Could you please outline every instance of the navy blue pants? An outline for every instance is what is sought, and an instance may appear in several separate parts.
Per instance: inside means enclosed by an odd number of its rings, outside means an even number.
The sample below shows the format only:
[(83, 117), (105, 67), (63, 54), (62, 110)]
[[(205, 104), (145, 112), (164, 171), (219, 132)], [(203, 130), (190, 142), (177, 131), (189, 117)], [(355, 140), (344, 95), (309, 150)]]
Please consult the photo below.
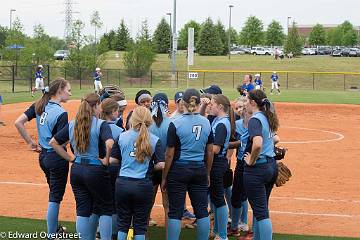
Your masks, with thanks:
[(119, 175), (120, 167), (119, 165), (111, 165), (108, 167), (110, 175), (111, 189), (113, 197), (113, 214), (116, 214), (116, 209), (115, 194), (115, 190), (116, 180)]
[(234, 208), (240, 208), (242, 203), (242, 202), (247, 200), (247, 197), (244, 184), (244, 178), (243, 176), (244, 172), (244, 168), (245, 162), (243, 161), (238, 160), (236, 163), (236, 168), (235, 168), (233, 185), (232, 190), (231, 203)]
[(67, 182), (68, 175), (69, 169), (69, 162), (62, 158), (55, 152), (48, 152), (42, 151), (39, 156), (39, 164), (41, 168), (45, 174), (46, 178), (49, 188), (49, 202), (54, 202), (59, 203), (62, 201), (66, 186)]
[(208, 216), (208, 210), (207, 212), (208, 202), (208, 198), (207, 196), (208, 190), (207, 171), (204, 165), (181, 164), (174, 163), (171, 168), (168, 174), (167, 181), (167, 188), (169, 203), (169, 212), (168, 217), (171, 219), (176, 219), (181, 220), (183, 215), (186, 193), (187, 190), (194, 210), (194, 213), (197, 219), (201, 219)]
[(272, 189), (277, 177), (277, 166), (276, 161), (273, 159), (266, 163), (260, 164), (252, 166), (245, 165), (244, 172), (244, 180), (245, 190), (248, 197), (249, 202), (252, 208), (254, 216), (255, 216), (257, 221), (269, 218), (269, 212), (268, 205), (269, 199)]
[(151, 209), (152, 205), (153, 191), (153, 184), (151, 178), (139, 179), (123, 177), (118, 177), (116, 181), (116, 193), (115, 197), (116, 201), (116, 208), (118, 217), (117, 220), (117, 226), (119, 231), (127, 233), (133, 220), (134, 235), (143, 235), (146, 233), (148, 225), (148, 219)]
[(225, 173), (228, 168), (228, 162), (226, 157), (219, 157), (221, 158), (214, 157), (214, 159), (210, 174), (210, 196), (211, 202), (216, 206), (214, 207), (219, 208), (226, 205), (225, 199), (224, 196), (224, 177)]
[(85, 217), (89, 217), (93, 213), (94, 213), (100, 216), (105, 215), (111, 216), (113, 212), (113, 197), (111, 187), (110, 175), (107, 167), (98, 165), (82, 164), (75, 163), (72, 165), (71, 172), (70, 181), (72, 186), (73, 192), (75, 196), (77, 216)]

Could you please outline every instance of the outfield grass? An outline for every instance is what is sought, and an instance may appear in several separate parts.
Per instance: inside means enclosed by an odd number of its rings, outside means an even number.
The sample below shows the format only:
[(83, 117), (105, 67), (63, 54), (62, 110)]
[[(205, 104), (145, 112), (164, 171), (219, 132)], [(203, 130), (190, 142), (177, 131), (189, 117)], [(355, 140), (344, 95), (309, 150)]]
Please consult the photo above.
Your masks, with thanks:
[[(340, 104), (360, 104), (360, 92), (342, 91), (324, 91), (302, 90), (283, 90), (281, 95), (271, 95), (268, 93), (270, 99), (275, 102), (286, 102), (309, 103), (317, 103)], [(34, 99), (29, 92), (22, 92), (20, 93), (3, 93), (4, 104), (14, 103), (21, 102), (29, 102), (33, 101), (37, 99), (42, 95), (38, 91)], [(158, 92), (164, 92), (168, 95), (170, 99), (173, 99), (174, 94), (179, 91), (184, 89), (168, 88), (147, 88), (154, 94)], [(87, 93), (91, 92), (92, 90), (89, 86), (89, 88), (81, 90), (76, 89), (72, 88), (72, 99), (79, 99)], [(134, 99), (136, 92), (141, 88), (127, 88), (124, 89), (127, 99)], [(236, 98), (239, 95), (237, 91), (233, 89), (224, 89), (224, 94), (230, 98), (231, 100)]]
[[(25, 219), (21, 218), (1, 217), (0, 215), (0, 232), (13, 232), (17, 231), (21, 233), (32, 233), (37, 232), (46, 231), (46, 222), (43, 220)], [(292, 235), (278, 234), (274, 234), (273, 240), (329, 240), (354, 239), (356, 238), (333, 237), (309, 236)], [(153, 239), (160, 240), (165, 239), (165, 229), (162, 227), (149, 227), (150, 238)], [(181, 239), (196, 239), (196, 231), (194, 230), (183, 229), (181, 233)], [(75, 233), (75, 222), (61, 222), (61, 226), (66, 226), (68, 232), (72, 232)], [(230, 240), (234, 240), (236, 238), (229, 238)], [(10, 239), (8, 238), (1, 238), (4, 239)]]

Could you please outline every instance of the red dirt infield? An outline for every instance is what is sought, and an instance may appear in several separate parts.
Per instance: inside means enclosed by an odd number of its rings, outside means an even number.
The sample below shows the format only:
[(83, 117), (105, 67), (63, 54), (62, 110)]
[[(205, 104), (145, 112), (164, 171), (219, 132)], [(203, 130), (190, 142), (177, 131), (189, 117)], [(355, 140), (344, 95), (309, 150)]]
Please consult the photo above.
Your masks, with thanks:
[[(271, 196), (270, 204), (271, 216), (274, 232), (281, 233), (315, 235), (360, 237), (360, 143), (359, 139), (360, 133), (360, 106), (354, 105), (339, 105), (275, 103), (280, 121), (280, 128), (279, 135), (282, 141), (281, 145), (289, 149), (285, 162), (293, 172), (293, 176), (290, 181), (280, 188), (275, 187)], [(26, 145), (17, 132), (13, 122), (31, 103), (2, 105), (2, 117), (7, 125), (0, 128), (0, 162), (1, 166), (0, 183), (0, 216), (7, 216), (44, 219), (46, 214), (48, 195), (48, 189), (44, 175), (38, 164), (38, 154), (28, 150)], [(70, 184), (68, 184), (60, 212), (60, 220), (75, 221), (75, 203)], [(163, 225), (163, 211), (161, 205), (161, 194), (159, 193), (151, 216)], [(69, 114), (69, 119), (73, 119), (79, 104), (79, 100), (73, 100), (64, 105)], [(27, 124), (27, 128), (32, 137), (37, 138), (35, 120)], [(132, 101), (126, 110), (130, 110), (135, 106)], [(235, 166), (235, 159), (233, 159), (233, 167)]]

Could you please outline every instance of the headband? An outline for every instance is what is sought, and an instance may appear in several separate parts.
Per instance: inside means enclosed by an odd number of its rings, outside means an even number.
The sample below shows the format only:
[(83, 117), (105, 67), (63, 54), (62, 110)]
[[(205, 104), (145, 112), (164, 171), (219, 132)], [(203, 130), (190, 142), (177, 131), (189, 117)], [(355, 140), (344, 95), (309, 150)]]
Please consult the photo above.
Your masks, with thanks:
[(142, 100), (146, 99), (150, 99), (151, 101), (152, 97), (150, 94), (141, 94), (138, 98), (138, 102), (139, 104)]
[(117, 102), (120, 107), (123, 106), (127, 106), (127, 102), (124, 98), (124, 100), (117, 101)]

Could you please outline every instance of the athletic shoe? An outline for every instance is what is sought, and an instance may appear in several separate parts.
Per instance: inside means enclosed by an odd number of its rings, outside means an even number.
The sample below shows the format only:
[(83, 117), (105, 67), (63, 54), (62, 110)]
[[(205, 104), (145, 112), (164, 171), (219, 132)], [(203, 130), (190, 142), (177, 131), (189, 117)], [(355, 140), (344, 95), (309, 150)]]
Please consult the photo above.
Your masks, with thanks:
[(224, 238), (220, 238), (220, 236), (216, 235), (218, 236), (215, 236), (214, 240), (228, 240), (228, 238), (222, 239)]
[(66, 233), (67, 232), (67, 228), (63, 226), (59, 225), (57, 229), (56, 233)]
[(196, 218), (192, 223), (188, 223), (184, 224), (184, 228), (191, 229), (195, 229), (197, 226)]
[(227, 236), (231, 237), (230, 236), (236, 237), (240, 236), (240, 231), (237, 229), (233, 230), (233, 229), (230, 228), (232, 227), (228, 227), (227, 232)]
[(192, 213), (186, 209), (185, 209), (183, 213), (182, 219), (183, 217), (183, 219), (192, 220), (196, 219), (196, 216)]
[(150, 227), (157, 226), (157, 222), (154, 220), (150, 219), (149, 221), (149, 225)]
[(101, 239), (100, 232), (98, 230), (96, 233), (96, 239), (100, 239), (99, 240)]
[(228, 224), (231, 224), (232, 220), (229, 216), (228, 220)]
[(240, 222), (238, 226), (239, 230), (245, 232), (249, 231), (249, 227), (248, 224), (247, 224)]
[(115, 234), (112, 235), (112, 240), (117, 240), (117, 235)]

